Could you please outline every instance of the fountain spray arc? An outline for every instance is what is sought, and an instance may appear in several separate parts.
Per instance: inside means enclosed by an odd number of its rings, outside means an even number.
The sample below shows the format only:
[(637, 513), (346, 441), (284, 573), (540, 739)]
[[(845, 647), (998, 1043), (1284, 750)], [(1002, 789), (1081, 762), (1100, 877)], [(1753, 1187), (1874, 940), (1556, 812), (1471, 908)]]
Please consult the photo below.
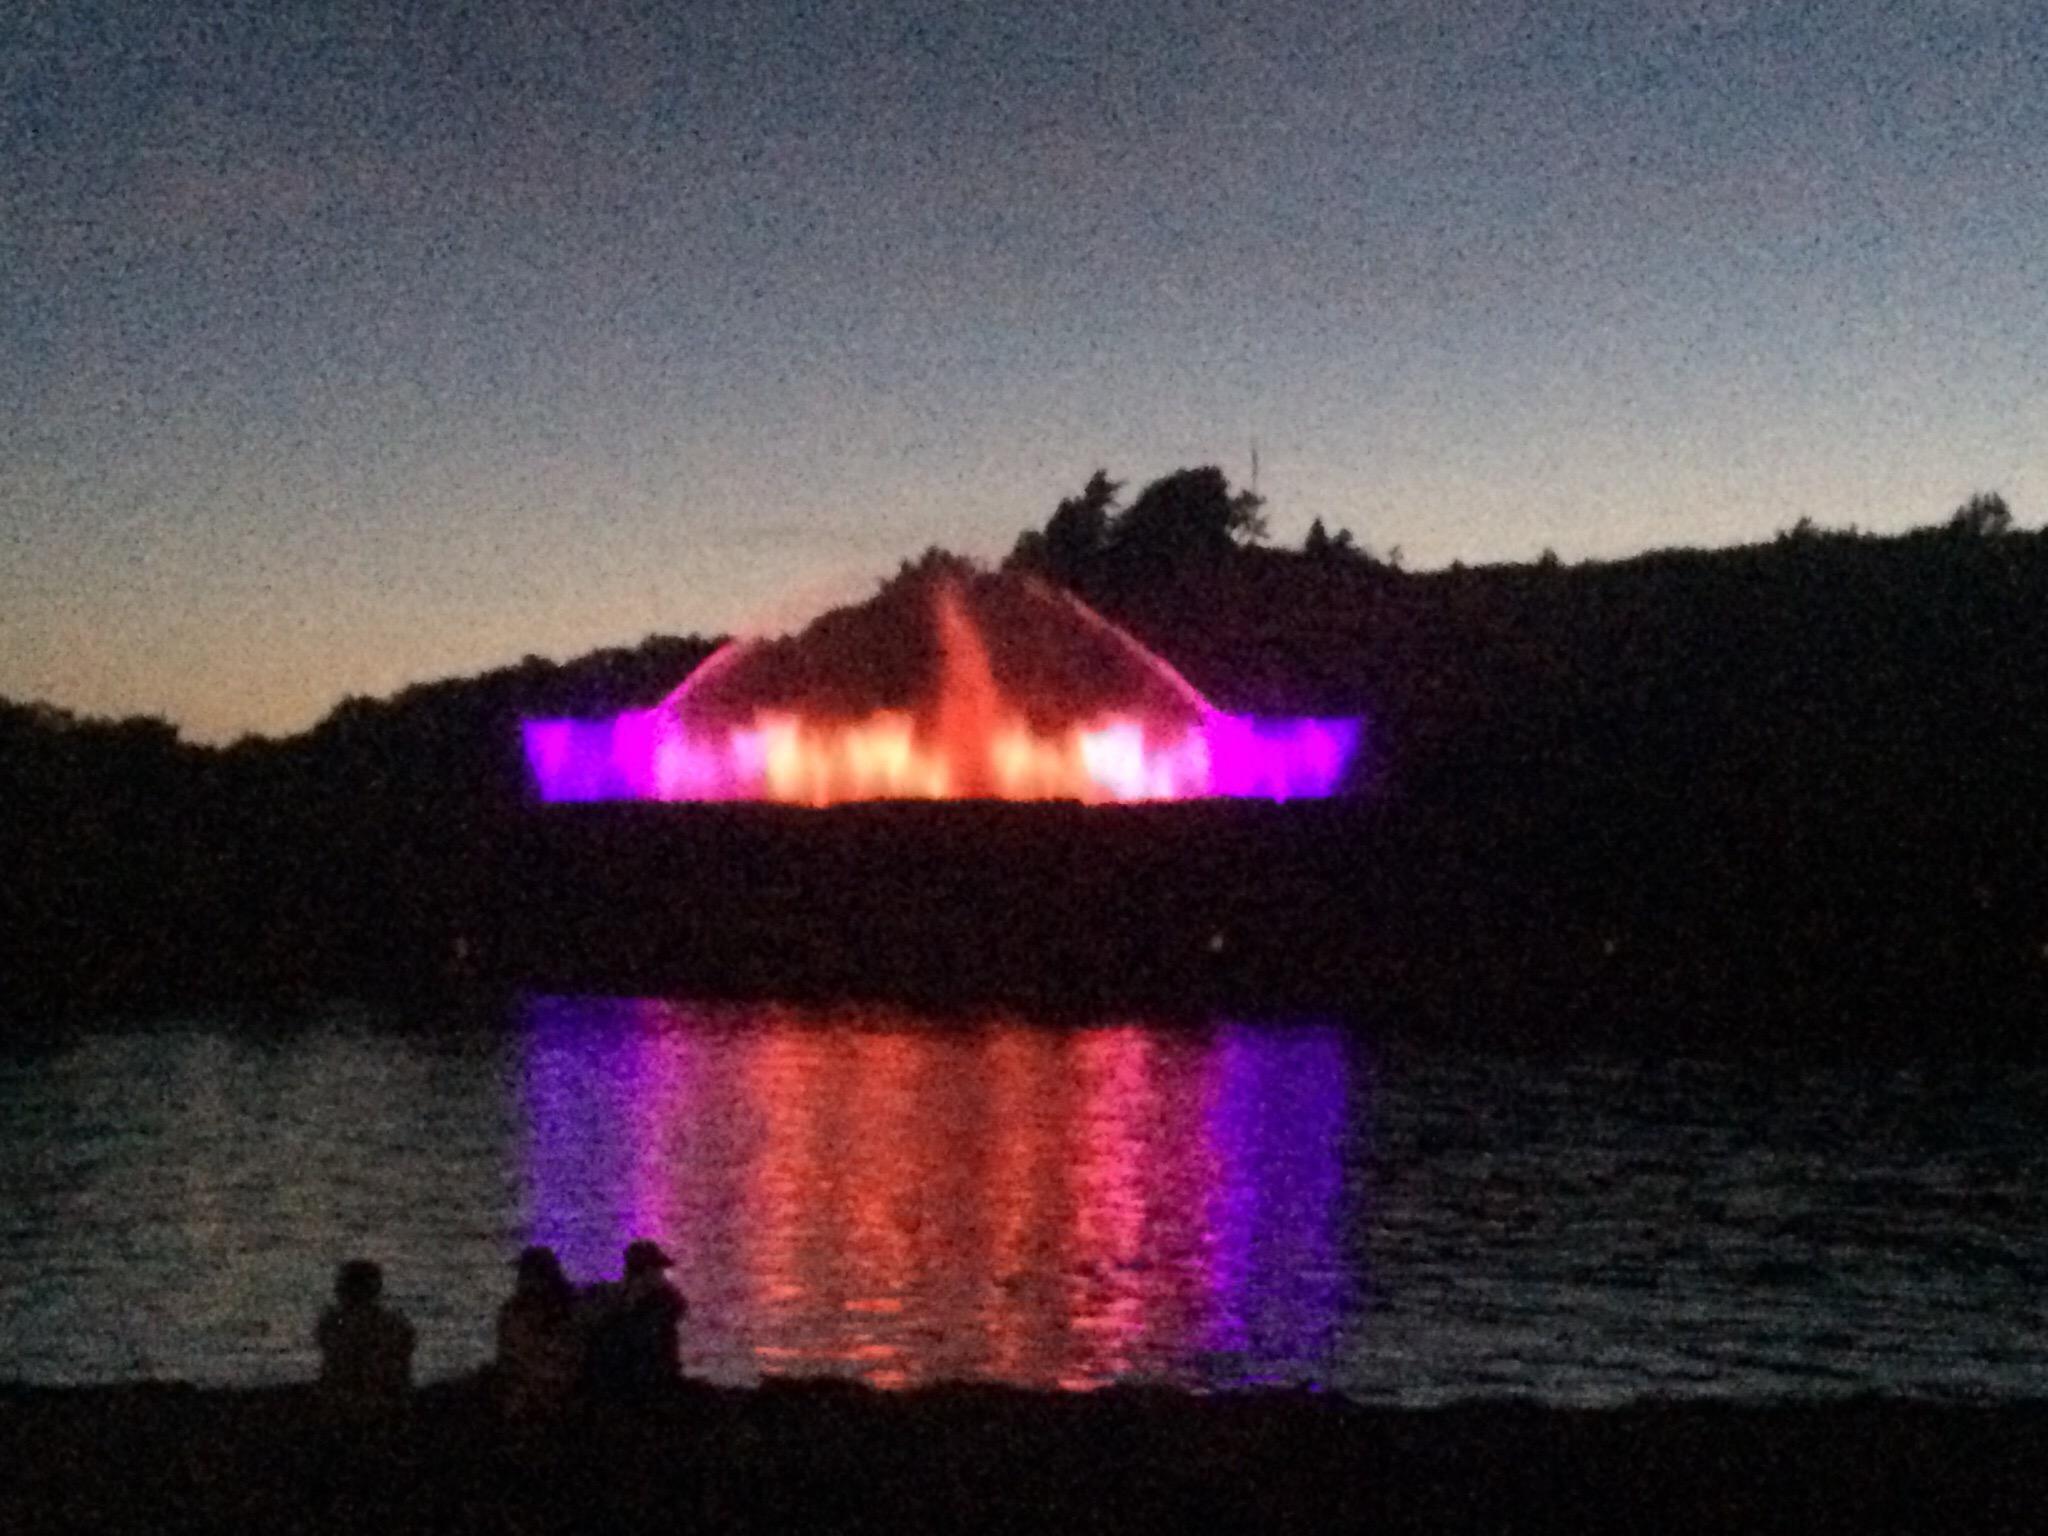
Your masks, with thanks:
[(802, 700), (759, 702), (738, 714), (704, 707), (705, 694), (743, 674), (759, 642), (734, 641), (713, 654), (657, 706), (598, 720), (530, 720), (522, 723), (526, 758), (542, 801), (772, 802), (816, 806), (885, 799), (970, 800), (1058, 800), (1105, 803), (1232, 798), (1280, 800), (1327, 797), (1339, 790), (1360, 744), (1364, 724), (1355, 718), (1253, 716), (1218, 710), (1165, 661), (1074, 597), (1033, 582), (1018, 584), (1031, 603), (1048, 606), (1068, 629), (1140, 669), (1147, 697), (1048, 721), (1046, 707), (1028, 711), (1003, 685), (964, 586), (951, 577), (930, 583), (929, 612), (937, 674), (913, 706), (854, 714), (806, 709)]

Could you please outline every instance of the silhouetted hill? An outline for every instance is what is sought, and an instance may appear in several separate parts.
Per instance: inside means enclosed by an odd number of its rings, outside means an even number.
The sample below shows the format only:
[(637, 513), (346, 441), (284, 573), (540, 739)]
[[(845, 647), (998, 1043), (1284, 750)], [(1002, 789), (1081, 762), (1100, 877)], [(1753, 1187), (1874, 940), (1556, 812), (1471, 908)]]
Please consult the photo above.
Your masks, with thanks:
[[(1214, 906), (1170, 889), (1176, 880), (1255, 892), (1230, 909), (1250, 958), (1236, 980), (1296, 997), (1458, 1013), (1645, 1009), (1734, 1020), (1811, 1016), (1840, 1032), (1882, 1013), (2029, 1043), (2048, 992), (2048, 821), (2032, 778), (2048, 752), (2048, 534), (1959, 525), (1885, 538), (1797, 530), (1770, 544), (1582, 565), (1544, 564), (1408, 573), (1347, 548), (1310, 555), (1201, 540), (1170, 562), (1117, 550), (1117, 519), (1076, 517), (1052, 571), (1040, 541), (1030, 559), (1151, 645), (1226, 708), (1368, 715), (1372, 785), (1362, 803), (1316, 819), (1267, 820), (1230, 866), (1172, 854), (1194, 840), (1238, 847), (1231, 807), (1116, 821), (1117, 858), (1146, 861), (1152, 897), (1078, 933), (1045, 985), (1115, 985), (1147, 945), (1172, 947)], [(517, 981), (521, 956), (472, 951), (531, 947), (532, 929), (498, 919), (539, 890), (575, 898), (560, 827), (527, 806), (515, 724), (521, 714), (600, 714), (657, 701), (711, 649), (711, 641), (659, 639), (559, 666), (538, 662), (344, 705), (303, 736), (198, 749), (158, 722), (92, 722), (37, 707), (0, 706), (0, 851), (17, 874), (5, 896), (10, 1002), (28, 1007), (313, 988), (405, 990), (472, 965)], [(823, 910), (860, 914), (878, 860), (935, 824), (908, 814), (883, 838), (861, 816), (671, 811), (635, 829), (619, 860), (651, 860), (611, 910), (685, 912), (700, 898), (750, 935), (745, 958), (700, 923), (665, 985), (773, 985), (778, 938)], [(841, 954), (790, 945), (786, 983), (974, 990), (967, 947), (917, 943), (967, 910), (999, 926), (1004, 901), (1059, 900), (1032, 848), (1056, 839), (1070, 855), (1111, 821), (1047, 806), (992, 831), (1007, 865), (892, 879), (904, 911), (847, 918)], [(923, 854), (971, 861), (973, 808), (954, 808)], [(1253, 511), (1217, 480), (1184, 485), (1220, 529)], [(857, 608), (819, 621), (828, 630), (867, 622)]]

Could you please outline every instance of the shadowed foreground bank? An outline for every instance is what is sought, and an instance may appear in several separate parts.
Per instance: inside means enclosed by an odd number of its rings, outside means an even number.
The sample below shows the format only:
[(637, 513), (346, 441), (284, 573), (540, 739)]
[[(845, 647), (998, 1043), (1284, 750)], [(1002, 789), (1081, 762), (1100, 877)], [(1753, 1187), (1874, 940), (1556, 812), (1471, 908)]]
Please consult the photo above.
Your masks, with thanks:
[(633, 1418), (578, 1418), (545, 1435), (503, 1427), (471, 1386), (429, 1388), (402, 1432), (340, 1436), (304, 1390), (198, 1391), (179, 1387), (0, 1391), (0, 1529), (183, 1529), (227, 1523), (280, 1530), (1031, 1529), (1447, 1529), (1724, 1528), (2013, 1530), (2036, 1524), (2048, 1486), (2048, 1403), (1949, 1408), (1878, 1400), (1768, 1407), (1654, 1405), (1588, 1412), (1489, 1403), (1422, 1412), (1366, 1409), (1328, 1398), (1284, 1394), (1208, 1398), (1132, 1389), (1071, 1396), (965, 1386), (893, 1395), (816, 1382), (740, 1392), (688, 1387)]

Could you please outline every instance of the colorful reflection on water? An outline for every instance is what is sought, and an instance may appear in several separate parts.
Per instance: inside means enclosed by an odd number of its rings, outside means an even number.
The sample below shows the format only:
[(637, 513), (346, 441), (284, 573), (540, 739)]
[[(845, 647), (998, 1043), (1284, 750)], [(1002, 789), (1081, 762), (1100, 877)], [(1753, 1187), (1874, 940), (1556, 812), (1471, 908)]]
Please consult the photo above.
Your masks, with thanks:
[(1344, 1319), (1356, 1309), (1363, 1255), (1345, 1251), (1345, 1232), (1363, 1229), (1356, 1188), (1346, 1188), (1347, 1141), (1361, 1135), (1362, 1091), (1339, 1030), (1311, 1025), (1053, 1028), (1001, 1021), (941, 1025), (880, 1009), (715, 1008), (654, 1002), (538, 1000), (528, 1006), (522, 1061), (527, 1227), (581, 1279), (607, 1274), (631, 1236), (654, 1236), (677, 1258), (677, 1281), (693, 1301), (690, 1368), (721, 1380), (769, 1374), (843, 1374), (887, 1386), (966, 1378), (1086, 1388), (1122, 1378), (1232, 1383), (1323, 1380)]

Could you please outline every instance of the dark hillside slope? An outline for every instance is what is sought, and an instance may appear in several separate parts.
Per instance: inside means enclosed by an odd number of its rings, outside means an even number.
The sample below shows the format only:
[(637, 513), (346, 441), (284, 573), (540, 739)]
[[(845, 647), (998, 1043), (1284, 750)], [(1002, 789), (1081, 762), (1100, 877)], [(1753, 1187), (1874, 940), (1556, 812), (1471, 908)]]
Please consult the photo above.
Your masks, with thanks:
[[(2037, 766), (2048, 759), (2048, 535), (1934, 530), (1891, 539), (1807, 534), (1748, 549), (1653, 554), (1625, 562), (1401, 572), (1369, 561), (1246, 550), (1163, 573), (1080, 575), (1080, 591), (1230, 709), (1367, 714), (1371, 759), (1363, 803), (1339, 816), (1131, 816), (1098, 821), (1071, 808), (993, 817), (981, 843), (972, 814), (738, 818), (695, 813), (654, 821), (619, 846), (644, 886), (609, 882), (610, 911), (723, 911), (749, 947), (698, 931), (686, 947), (654, 928), (611, 945), (623, 956), (665, 952), (664, 986), (843, 985), (975, 993), (975, 924), (1005, 949), (1001, 981), (1098, 987), (1185, 972), (1130, 957), (1185, 943), (1228, 891), (1248, 970), (1211, 966), (1218, 992), (1360, 1005), (1465, 1020), (1515, 1013), (1561, 1020), (1653, 1011), (1765, 1036), (1791, 1018), (1828, 1033), (1974, 1034), (2033, 1049), (2048, 999), (2048, 827)], [(4, 894), (8, 1002), (144, 1001), (301, 987), (407, 993), (454, 976), (522, 983), (518, 912), (554, 915), (596, 876), (526, 796), (514, 725), (520, 714), (600, 713), (655, 702), (710, 649), (709, 642), (653, 641), (557, 669), (538, 663), (347, 705), (305, 736), (214, 751), (184, 745), (158, 723), (99, 724), (20, 707), (0, 712), (0, 852), (17, 875)], [(1030, 922), (1003, 927), (989, 914), (1063, 898), (1059, 869), (1099, 867), (1089, 886), (1115, 895), (1114, 922), (1069, 913), (1057, 963), (1033, 964)], [(803, 974), (820, 920), (860, 951)], [(1138, 885), (1113, 879), (1117, 859), (1148, 872)], [(587, 984), (635, 985), (632, 964)]]

